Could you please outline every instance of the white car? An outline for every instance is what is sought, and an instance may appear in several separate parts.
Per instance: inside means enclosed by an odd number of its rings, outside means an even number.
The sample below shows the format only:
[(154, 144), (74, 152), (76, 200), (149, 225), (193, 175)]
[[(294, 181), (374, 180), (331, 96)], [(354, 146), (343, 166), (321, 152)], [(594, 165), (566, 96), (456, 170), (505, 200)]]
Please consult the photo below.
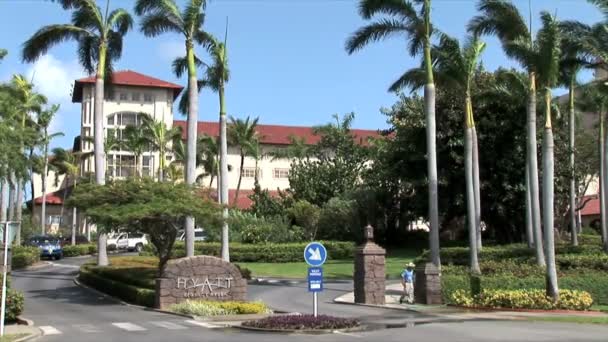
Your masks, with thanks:
[[(205, 241), (206, 239), (207, 238), (205, 233), (204, 232), (203, 228), (195, 228), (194, 232), (195, 234), (194, 241)], [(182, 229), (178, 232), (178, 236), (177, 240), (182, 241), (186, 240), (185, 239), (185, 233)]]
[(145, 234), (137, 233), (119, 233), (113, 235), (108, 238), (107, 243), (108, 248), (115, 248), (119, 250), (125, 250), (132, 251), (141, 252), (148, 243), (148, 239)]

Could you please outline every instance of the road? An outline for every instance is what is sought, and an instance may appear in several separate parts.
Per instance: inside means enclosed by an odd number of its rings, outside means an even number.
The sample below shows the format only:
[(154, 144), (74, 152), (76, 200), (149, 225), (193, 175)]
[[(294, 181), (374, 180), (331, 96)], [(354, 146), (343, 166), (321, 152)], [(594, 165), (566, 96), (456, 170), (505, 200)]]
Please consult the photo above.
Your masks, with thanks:
[[(122, 305), (74, 284), (73, 280), (79, 267), (87, 259), (81, 258), (63, 259), (38, 270), (13, 271), (12, 287), (24, 291), (26, 299), (24, 316), (34, 321), (46, 334), (38, 340), (43, 342), (64, 341), (70, 342), (91, 341), (116, 342), (145, 341), (241, 341), (245, 339), (249, 342), (276, 341), (310, 341), (310, 335), (283, 335), (245, 332), (234, 329), (224, 329), (198, 323), (185, 318)], [(382, 341), (478, 341), (607, 341), (608, 327), (584, 325), (523, 322), (470, 321), (462, 323), (437, 323), (346, 334), (331, 334), (313, 337), (320, 342), (331, 341), (375, 340)], [(336, 304), (331, 303), (331, 299), (347, 291), (353, 286), (349, 282), (327, 284), (327, 289), (320, 297), (320, 312), (347, 317), (357, 317), (366, 322), (400, 322), (405, 323), (414, 318), (421, 318), (419, 314), (402, 311)], [(304, 312), (310, 312), (311, 298), (303, 285), (288, 286), (274, 285), (250, 285), (248, 289), (250, 300), (261, 299), (277, 310)]]

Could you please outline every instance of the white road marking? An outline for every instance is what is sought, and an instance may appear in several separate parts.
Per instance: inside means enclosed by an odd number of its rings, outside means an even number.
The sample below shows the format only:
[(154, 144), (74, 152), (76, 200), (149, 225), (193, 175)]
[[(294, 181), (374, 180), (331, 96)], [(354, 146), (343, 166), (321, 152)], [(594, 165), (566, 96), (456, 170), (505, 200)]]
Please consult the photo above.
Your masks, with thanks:
[(55, 335), (62, 334), (62, 332), (51, 326), (40, 326), (39, 329), (42, 330), (44, 336), (45, 335)]
[(352, 337), (358, 338), (362, 338), (363, 336), (355, 334), (342, 332), (337, 330), (334, 330), (333, 333), (335, 334), (347, 336)]
[(150, 322), (150, 324), (163, 328), (171, 330), (180, 330), (187, 329), (187, 328), (181, 325), (175, 323), (163, 321), (156, 321), (154, 322)]
[(188, 320), (184, 322), (194, 325), (196, 325), (201, 327), (210, 328), (208, 329), (220, 328), (220, 326), (205, 322), (198, 321), (194, 320)]
[(111, 324), (121, 329), (128, 331), (143, 331), (148, 330), (144, 328), (135, 324), (127, 322), (120, 322), (116, 323), (113, 323)]
[(53, 262), (49, 262), (50, 265), (56, 267), (71, 268), (75, 268), (77, 269), (81, 267), (77, 265), (64, 264), (60, 264)]
[(88, 333), (100, 333), (101, 331), (101, 329), (91, 324), (76, 324), (78, 325), (73, 325), (74, 328), (83, 332)]

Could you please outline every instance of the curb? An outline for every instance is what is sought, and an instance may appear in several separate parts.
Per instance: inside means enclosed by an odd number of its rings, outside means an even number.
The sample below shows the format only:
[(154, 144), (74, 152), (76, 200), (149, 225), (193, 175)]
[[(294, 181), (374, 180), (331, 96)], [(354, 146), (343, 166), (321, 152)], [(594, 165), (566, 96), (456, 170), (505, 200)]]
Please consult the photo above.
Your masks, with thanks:
[(36, 328), (36, 332), (15, 340), (14, 342), (23, 342), (33, 340), (38, 338), (42, 336), (42, 331), (38, 328)]
[(339, 299), (341, 296), (340, 297), (336, 297), (332, 302), (336, 304), (350, 305), (357, 306), (363, 306), (368, 307), (379, 308), (388, 310), (405, 311), (414, 312), (418, 313), (425, 314), (425, 311), (415, 310), (411, 308), (403, 307), (387, 307), (382, 305), (372, 304), (358, 303), (343, 301)]
[(470, 307), (454, 305), (448, 304), (447, 306), (461, 309), (485, 312), (505, 312), (522, 313), (543, 314), (568, 315), (573, 316), (571, 315), (582, 317), (588, 316), (591, 317), (608, 317), (608, 315), (600, 311), (595, 311), (559, 310), (551, 310), (529, 309), (505, 308), (474, 307)]
[(360, 332), (365, 331), (366, 326), (362, 325), (357, 327), (341, 329), (325, 329), (309, 330), (287, 329), (271, 329), (251, 327), (240, 325), (233, 326), (233, 328), (250, 331), (263, 332), (275, 333), (286, 334), (292, 334), (315, 335), (319, 335), (341, 333), (345, 333)]

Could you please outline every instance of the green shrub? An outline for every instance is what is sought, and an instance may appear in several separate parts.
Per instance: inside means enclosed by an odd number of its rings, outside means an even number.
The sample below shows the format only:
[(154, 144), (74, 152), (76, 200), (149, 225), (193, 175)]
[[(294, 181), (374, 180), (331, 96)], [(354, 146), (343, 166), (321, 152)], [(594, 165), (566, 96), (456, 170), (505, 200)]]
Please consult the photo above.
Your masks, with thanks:
[(359, 223), (357, 212), (355, 206), (355, 201), (336, 198), (331, 198), (322, 208), (319, 215), (317, 231), (317, 239), (334, 240), (340, 239), (350, 241), (360, 241), (363, 234), (363, 227)]
[(40, 250), (36, 247), (13, 246), (11, 249), (12, 255), (12, 260), (11, 262), (12, 268), (17, 269), (26, 267), (34, 264), (40, 261)]
[(592, 227), (582, 227), (581, 234), (582, 235), (591, 235), (593, 236), (600, 235), (599, 231), (595, 229)]
[(297, 226), (302, 227), (304, 230), (308, 239), (315, 239), (317, 231), (320, 214), (320, 208), (317, 206), (309, 202), (304, 200), (300, 200), (293, 204), (293, 206), (287, 210), (289, 216)]
[(81, 281), (85, 284), (100, 291), (115, 297), (117, 297), (127, 302), (142, 306), (153, 307), (155, 303), (155, 290), (138, 287), (107, 278), (91, 270), (90, 265), (85, 265), (80, 268), (79, 279)]
[(93, 254), (97, 252), (97, 246), (93, 244), (84, 244), (80, 245), (76, 245), (72, 246), (73, 245), (64, 246), (63, 249), (63, 255), (66, 257), (71, 257), (87, 255)]
[(122, 283), (127, 285), (154, 290), (155, 288), (155, 279), (157, 275), (157, 270), (156, 265), (149, 267), (139, 267), (134, 265), (130, 267), (129, 266), (123, 267), (117, 267), (114, 265), (102, 267), (90, 264), (86, 266), (87, 270), (101, 277)]
[(188, 300), (181, 303), (172, 305), (169, 310), (181, 314), (186, 314), (198, 316), (213, 316), (228, 315), (251, 314), (260, 314), (273, 313), (264, 302), (248, 302), (226, 301), (222, 302), (216, 301), (204, 301)]
[(280, 243), (299, 242), (304, 240), (304, 233), (300, 227), (292, 226), (281, 217), (275, 217), (273, 218), (257, 218), (244, 226), (241, 231), (241, 242), (248, 244)]
[(23, 311), (24, 307), (24, 298), (23, 293), (11, 289), (7, 289), (6, 303), (5, 318), (5, 322), (12, 322), (16, 321)]
[(531, 309), (552, 310), (556, 309), (571, 310), (588, 310), (594, 302), (590, 294), (584, 291), (561, 290), (559, 300), (555, 303), (547, 296), (544, 290), (531, 290), (527, 289), (519, 290), (493, 290), (482, 290), (480, 294), (472, 296), (465, 290), (460, 290), (453, 292), (449, 298), (449, 303), (462, 306), (473, 307), (500, 308), (527, 309)]
[[(302, 261), (304, 249), (307, 244), (306, 242), (299, 243), (271, 244), (250, 244), (230, 243), (230, 254), (232, 262), (298, 262)], [(329, 260), (350, 259), (354, 258), (354, 252), (355, 244), (352, 242), (326, 241), (322, 243), (327, 249)], [(201, 242), (195, 244), (195, 254), (200, 255), (207, 255), (219, 257), (221, 254), (221, 244), (217, 243)], [(185, 248), (183, 242), (177, 242), (174, 247), (172, 257), (177, 258), (185, 256)], [(147, 245), (142, 255), (154, 255), (155, 253), (153, 246)]]

